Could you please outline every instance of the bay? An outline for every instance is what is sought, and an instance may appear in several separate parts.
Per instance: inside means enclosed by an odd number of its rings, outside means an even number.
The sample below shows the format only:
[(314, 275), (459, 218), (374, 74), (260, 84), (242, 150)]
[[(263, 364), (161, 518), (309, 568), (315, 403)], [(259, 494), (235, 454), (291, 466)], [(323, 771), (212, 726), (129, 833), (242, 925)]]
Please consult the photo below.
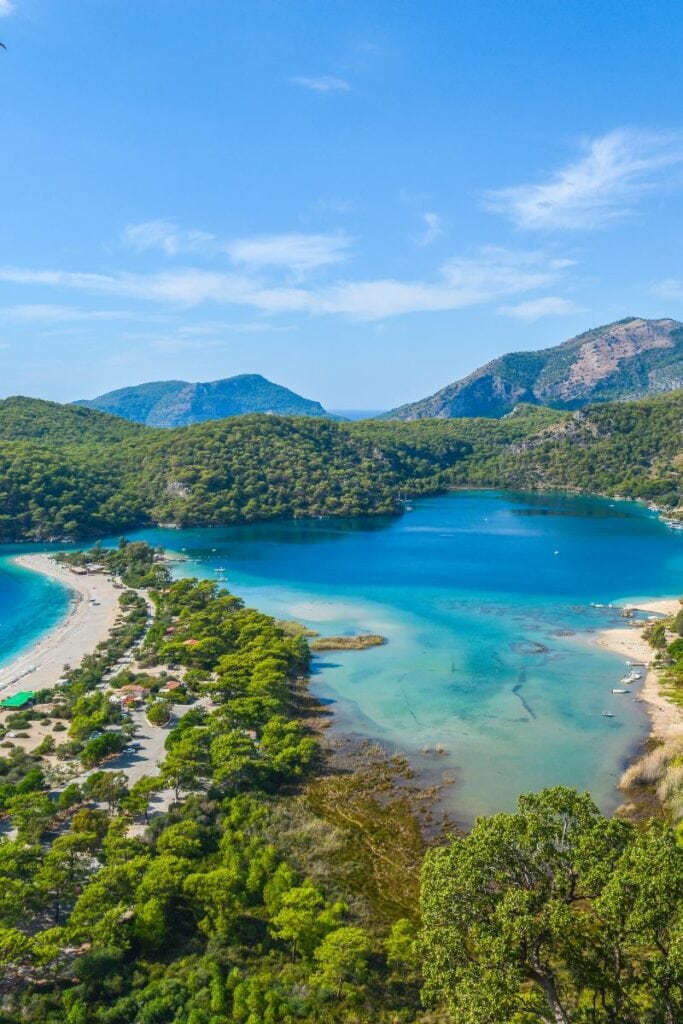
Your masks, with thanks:
[[(407, 752), (425, 782), (444, 784), (444, 802), (459, 820), (513, 806), (518, 793), (561, 783), (590, 791), (607, 813), (621, 801), (615, 785), (623, 768), (648, 733), (644, 706), (610, 692), (623, 673), (623, 661), (594, 645), (595, 632), (621, 622), (618, 610), (591, 606), (683, 592), (683, 538), (640, 504), (561, 494), (534, 495), (471, 490), (417, 501), (402, 518), (341, 520), (326, 519), (183, 531), (147, 530), (137, 536), (181, 551), (193, 561), (179, 564), (177, 572), (214, 578), (218, 566), (227, 569), (227, 585), (250, 604), (281, 618), (296, 618), (323, 634), (380, 633), (388, 639), (386, 646), (363, 651), (328, 652), (315, 659), (312, 689), (333, 708), (333, 730), (382, 742), (388, 749)], [(615, 711), (615, 718), (602, 717), (603, 710)]]
[[(648, 733), (644, 706), (610, 692), (623, 672), (623, 661), (594, 645), (597, 631), (620, 623), (619, 611), (608, 604), (683, 592), (683, 538), (640, 504), (561, 494), (532, 495), (484, 491), (465, 491), (416, 501), (402, 518), (326, 519), (185, 530), (148, 529), (132, 536), (182, 553), (189, 560), (175, 564), (175, 573), (216, 579), (224, 567), (228, 586), (248, 603), (280, 618), (295, 618), (323, 634), (381, 633), (388, 644), (365, 651), (327, 652), (315, 658), (311, 688), (332, 710), (332, 731), (374, 740), (409, 755), (424, 783), (442, 784), (444, 804), (458, 820), (514, 806), (518, 793), (560, 783), (590, 790), (607, 813), (621, 801), (615, 784), (624, 765)], [(50, 627), (66, 609), (68, 595), (53, 584), (7, 567), (8, 549), (0, 549), (0, 662)]]

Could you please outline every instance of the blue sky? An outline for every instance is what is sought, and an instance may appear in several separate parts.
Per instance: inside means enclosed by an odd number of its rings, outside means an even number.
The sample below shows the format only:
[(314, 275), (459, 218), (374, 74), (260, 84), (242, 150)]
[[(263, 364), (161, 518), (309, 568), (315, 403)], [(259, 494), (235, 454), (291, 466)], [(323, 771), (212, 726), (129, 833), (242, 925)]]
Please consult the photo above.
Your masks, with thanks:
[(658, 0), (366, 0), (0, 0), (0, 124), (2, 129), (0, 249), (0, 391), (68, 400), (155, 378), (208, 379), (257, 371), (333, 408), (385, 408), (424, 396), (504, 351), (548, 346), (596, 325), (630, 315), (683, 317), (683, 107), (680, 69), (683, 5)]

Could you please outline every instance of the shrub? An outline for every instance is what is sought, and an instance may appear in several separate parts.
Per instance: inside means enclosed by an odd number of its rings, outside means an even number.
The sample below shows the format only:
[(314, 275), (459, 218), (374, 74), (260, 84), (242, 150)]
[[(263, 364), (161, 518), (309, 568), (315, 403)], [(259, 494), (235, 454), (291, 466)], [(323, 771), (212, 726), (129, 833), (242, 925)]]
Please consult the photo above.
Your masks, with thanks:
[(165, 725), (171, 720), (171, 712), (166, 701), (159, 700), (151, 704), (147, 709), (146, 715), (149, 722), (154, 725), (161, 726)]

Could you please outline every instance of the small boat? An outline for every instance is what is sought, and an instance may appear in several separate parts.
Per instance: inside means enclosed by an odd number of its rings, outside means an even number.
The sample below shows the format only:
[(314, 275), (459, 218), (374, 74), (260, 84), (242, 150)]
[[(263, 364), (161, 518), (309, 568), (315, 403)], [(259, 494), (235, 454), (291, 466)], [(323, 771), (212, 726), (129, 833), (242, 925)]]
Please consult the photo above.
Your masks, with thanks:
[(626, 694), (630, 692), (630, 690), (621, 688), (613, 688), (612, 691), (613, 694)]
[(625, 684), (634, 682), (642, 678), (642, 674), (637, 672), (632, 672), (621, 678), (620, 682)]
[(615, 717), (613, 712), (607, 711), (603, 711), (602, 713), (602, 717), (613, 718)]
[(638, 661), (632, 661), (628, 660), (627, 662), (626, 660), (626, 665), (633, 668), (634, 667), (639, 667), (644, 668), (645, 666), (646, 665), (642, 662)]
[(218, 573), (225, 573), (225, 568), (221, 566), (214, 568), (213, 572)]

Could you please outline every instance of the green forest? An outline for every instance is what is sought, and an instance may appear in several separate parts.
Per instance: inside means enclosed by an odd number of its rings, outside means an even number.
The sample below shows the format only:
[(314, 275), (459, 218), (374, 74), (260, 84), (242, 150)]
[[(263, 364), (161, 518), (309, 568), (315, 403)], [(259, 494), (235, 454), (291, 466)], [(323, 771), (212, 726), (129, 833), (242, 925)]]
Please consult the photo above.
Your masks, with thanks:
[[(683, 1013), (683, 848), (665, 820), (631, 823), (602, 817), (588, 795), (560, 787), (521, 797), (516, 811), (479, 819), (467, 837), (430, 820), (429, 800), (413, 786), (409, 765), (370, 746), (331, 757), (314, 726), (322, 714), (304, 685), (310, 654), (305, 640), (210, 581), (172, 580), (153, 548), (123, 540), (117, 549), (66, 556), (75, 563), (97, 557), (122, 580), (121, 613), (110, 638), (27, 709), (5, 712), (0, 726), (0, 1023), (7, 1024), (459, 1024), (675, 1024)], [(144, 714), (165, 736), (165, 756), (132, 784), (115, 759), (135, 740), (130, 714), (110, 696), (133, 684), (144, 690)], [(159, 716), (167, 670), (183, 678), (183, 702)], [(52, 731), (32, 752), (16, 742), (33, 719)], [(136, 651), (135, 673), (123, 655)], [(149, 588), (151, 616), (140, 586)]]
[(215, 525), (274, 519), (326, 516), (389, 515), (400, 513), (404, 499), (464, 486), (533, 489), (571, 489), (652, 500), (672, 510), (681, 502), (680, 422), (683, 415), (683, 392), (636, 402), (604, 404), (571, 414), (537, 407), (521, 407), (504, 419), (425, 420), (414, 422), (367, 421), (346, 423), (310, 418), (249, 415), (168, 430), (149, 428), (85, 408), (21, 398), (0, 401), (0, 541), (80, 539), (118, 533), (148, 524)]

